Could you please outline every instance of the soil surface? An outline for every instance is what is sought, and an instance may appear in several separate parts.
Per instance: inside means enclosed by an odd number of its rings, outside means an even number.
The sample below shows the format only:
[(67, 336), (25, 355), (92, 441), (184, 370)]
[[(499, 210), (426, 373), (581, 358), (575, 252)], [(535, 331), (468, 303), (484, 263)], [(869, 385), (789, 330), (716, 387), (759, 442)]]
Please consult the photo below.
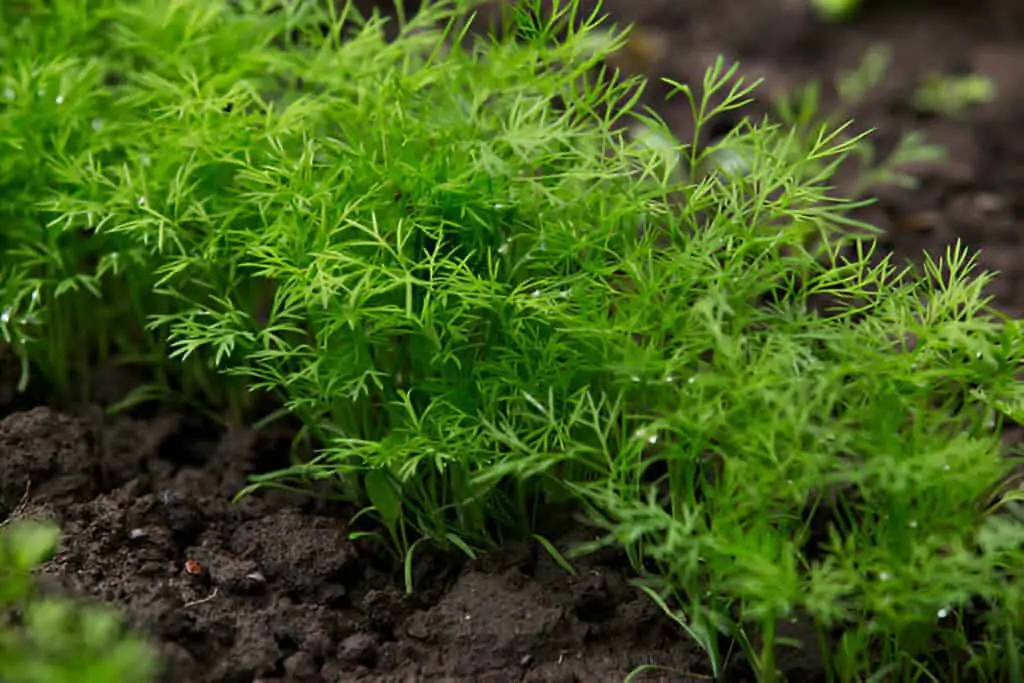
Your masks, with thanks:
[[(26, 512), (59, 519), (65, 534), (58, 556), (43, 569), (50, 587), (117, 605), (163, 652), (168, 682), (471, 681), (618, 681), (641, 664), (668, 667), (645, 680), (685, 681), (708, 680), (704, 656), (647, 600), (630, 587), (628, 565), (614, 553), (579, 561), (577, 577), (568, 576), (544, 551), (526, 544), (509, 547), (479, 561), (422, 554), (415, 567), (415, 591), (408, 596), (391, 560), (368, 546), (348, 542), (344, 526), (352, 512), (281, 493), (261, 494), (236, 504), (230, 501), (248, 475), (286, 464), (290, 431), (223, 430), (196, 417), (167, 410), (110, 419), (99, 406), (60, 408), (12, 397), (5, 368), (0, 378), (0, 518), (5, 518), (28, 491)], [(856, 65), (872, 45), (886, 44), (895, 56), (884, 83), (853, 112), (859, 127), (876, 127), (875, 141), (883, 151), (905, 130), (917, 129), (948, 150), (948, 160), (916, 169), (923, 183), (915, 192), (889, 189), (865, 217), (887, 230), (887, 244), (902, 258), (941, 250), (958, 238), (980, 252), (980, 265), (1003, 272), (991, 290), (1001, 308), (1015, 315), (1024, 314), (1024, 243), (1018, 235), (1024, 200), (1024, 42), (1012, 35), (1012, 22), (978, 5), (874, 10), (841, 26), (822, 25), (802, 0), (612, 0), (606, 4), (616, 18), (648, 25), (666, 38), (667, 51), (648, 65), (651, 74), (696, 83), (718, 53), (741, 63), (745, 73), (766, 78), (762, 97), (779, 95), (812, 78), (825, 80)], [(982, 72), (997, 84), (998, 97), (963, 121), (919, 116), (910, 105), (911, 93), (926, 72)], [(683, 102), (665, 104), (656, 88), (650, 100), (685, 138), (688, 117)], [(821, 676), (812, 660), (783, 661), (791, 680), (810, 682)], [(575, 540), (571, 530), (554, 538), (563, 547)]]

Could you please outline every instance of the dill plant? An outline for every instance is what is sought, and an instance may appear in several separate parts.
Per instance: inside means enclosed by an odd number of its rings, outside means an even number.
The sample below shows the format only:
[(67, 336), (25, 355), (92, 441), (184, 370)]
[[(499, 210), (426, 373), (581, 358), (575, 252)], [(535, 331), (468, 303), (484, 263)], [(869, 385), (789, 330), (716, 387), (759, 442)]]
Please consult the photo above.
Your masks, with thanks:
[[(5, 3), (0, 12), (0, 46), (5, 57), (0, 68), (0, 185), (0, 219), (3, 223), (1, 272), (3, 288), (0, 322), (4, 340), (21, 353), (27, 367), (31, 358), (48, 379), (65, 385), (75, 370), (89, 363), (90, 336), (102, 334), (97, 318), (100, 285), (85, 264), (107, 252), (101, 240), (79, 239), (77, 232), (49, 222), (54, 216), (40, 210), (60, 181), (59, 171), (46, 161), (55, 154), (69, 154), (104, 145), (90, 125), (106, 113), (102, 86), (105, 63), (102, 53), (99, 22), (79, 4), (63, 3), (51, 13), (38, 4)], [(31, 335), (40, 323), (49, 335), (45, 344), (32, 344)]]
[[(14, 224), (3, 253), (7, 340), (56, 376), (117, 333), (132, 331), (118, 346), (181, 376), (185, 393), (219, 394), (244, 409), (244, 388), (273, 393), (305, 426), (303, 437), (314, 456), (255, 480), (251, 488), (328, 481), (383, 522), (407, 568), (422, 538), (474, 553), (506, 537), (534, 532), (546, 501), (571, 499), (586, 509), (609, 543), (625, 546), (647, 590), (706, 650), (716, 675), (738, 642), (762, 681), (778, 680), (779, 621), (805, 617), (815, 625), (833, 680), (924, 676), (947, 671), (1016, 675), (1022, 528), (1006, 515), (1005, 479), (1015, 463), (1000, 450), (1001, 422), (1019, 406), (1020, 325), (990, 311), (971, 257), (959, 244), (918, 273), (875, 255), (870, 237), (844, 238), (855, 203), (834, 196), (830, 186), (836, 167), (861, 148), (843, 125), (794, 129), (767, 121), (741, 127), (715, 146), (644, 144), (670, 138), (663, 122), (637, 104), (644, 83), (600, 68), (625, 37), (573, 2), (515, 4), (501, 35), (471, 33), (468, 3), (430, 3), (386, 41), (384, 20), (313, 2), (286, 2), (271, 13), (258, 2), (58, 0), (64, 43), (43, 42), (40, 26), (5, 8), (5, 41), (22, 59), (4, 67), (4, 83), (21, 87), (0, 112), (3, 144), (26, 155), (3, 160), (4, 217)], [(699, 87), (669, 83), (691, 106), (698, 131), (717, 115), (746, 104), (754, 88), (719, 60)], [(59, 108), (32, 96), (40, 64), (48, 64), (65, 96)], [(986, 629), (975, 634), (962, 620), (976, 603), (985, 605)], [(39, 107), (39, 125), (28, 125), (28, 107)]]
[[(602, 370), (596, 348), (577, 345), (558, 326), (559, 310), (573, 306), (574, 290), (588, 285), (583, 268), (603, 266), (608, 251), (644, 221), (660, 222), (665, 186), (635, 181), (637, 155), (622, 154), (623, 136), (612, 131), (639, 84), (590, 74), (600, 58), (582, 38), (600, 23), (596, 13), (559, 44), (555, 32), (576, 24), (574, 4), (553, 15), (522, 11), (515, 30), (503, 39), (470, 39), (462, 14), (433, 4), (404, 26), (397, 41), (386, 42), (382, 22), (297, 3), (261, 19), (264, 32), (236, 40), (230, 65), (206, 58), (203, 47), (222, 31), (238, 36), (237, 18), (226, 4), (186, 31), (194, 43), (173, 53), (182, 61), (165, 72), (191, 74), (186, 82), (139, 71), (125, 98), (155, 114), (137, 122), (130, 136), (148, 148), (173, 139), (137, 182), (114, 168), (97, 169), (96, 177), (115, 184), (107, 231), (137, 245), (161, 245), (155, 257), (158, 291), (181, 306), (152, 318), (154, 328), (167, 330), (176, 357), (211, 357), (224, 372), (282, 396), (286, 409), (303, 418), (310, 441), (321, 446), (317, 457), (269, 480), (330, 478), (352, 497), (367, 494), (402, 550), (409, 550), (408, 530), (473, 551), (509, 528), (530, 529), (537, 493), (522, 482), (484, 483), (480, 479), (499, 456), (498, 425), (530, 408), (529, 396), (575, 396)], [(141, 183), (147, 187), (145, 212), (133, 203)], [(147, 22), (153, 11), (140, 11), (131, 21)], [(184, 225), (181, 212), (204, 217)], [(360, 26), (340, 41), (345, 25)], [(201, 182), (216, 169), (218, 183)]]
[[(22, 360), (22, 389), (33, 375), (63, 396), (87, 386), (92, 367), (111, 361), (147, 367), (155, 381), (126, 397), (124, 405), (151, 398), (198, 396), (207, 404), (237, 404), (241, 391), (223, 389), (224, 379), (211, 384), (211, 362), (171, 363), (163, 336), (145, 329), (149, 317), (178, 307), (177, 299), (154, 295), (156, 268), (171, 236), (166, 220), (147, 205), (147, 192), (160, 193), (173, 206), (175, 179), (184, 180), (175, 166), (164, 186), (147, 185), (146, 169), (167, 159), (160, 151), (172, 143), (136, 134), (150, 115), (144, 80), (161, 78), (160, 66), (174, 70), (172, 43), (180, 50), (189, 46), (183, 35), (207, 14), (200, 6), (176, 8), (173, 3), (120, 3), (103, 0), (61, 0), (51, 3), (33, 2), (4, 3), (0, 11), (0, 44), (5, 57), (0, 67), (0, 184), (0, 219), (5, 227), (0, 242), (0, 335)], [(206, 216), (201, 214), (172, 214), (179, 227)], [(229, 59), (231, 44), (221, 38), (217, 45), (223, 62)], [(125, 227), (139, 228), (128, 238)]]

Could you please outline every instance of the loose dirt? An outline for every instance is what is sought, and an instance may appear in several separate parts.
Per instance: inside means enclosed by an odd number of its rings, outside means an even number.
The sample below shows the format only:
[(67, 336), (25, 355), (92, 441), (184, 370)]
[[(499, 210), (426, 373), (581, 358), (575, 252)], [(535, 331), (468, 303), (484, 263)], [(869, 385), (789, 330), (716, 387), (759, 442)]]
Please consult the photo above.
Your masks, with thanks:
[(151, 635), (167, 660), (166, 681), (574, 681), (615, 680), (633, 667), (651, 662), (692, 668), (692, 651), (674, 646), (677, 636), (652, 604), (629, 587), (624, 562), (613, 556), (578, 563), (578, 576), (568, 576), (547, 553), (530, 544), (513, 545), (474, 563), (458, 557), (421, 555), (414, 572), (415, 590), (410, 596), (396, 577), (392, 560), (368, 545), (349, 542), (344, 527), (349, 511), (282, 494), (260, 495), (232, 505), (231, 498), (260, 463), (286, 455), (288, 439), (244, 430), (221, 432), (178, 414), (107, 419), (98, 407), (60, 413), (46, 406), (10, 413), (0, 423), (0, 500), (21, 501), (28, 487), (28, 507), (19, 514), (60, 520), (65, 536), (57, 556), (43, 568), (50, 588), (121, 606), (136, 627)]
[[(286, 464), (290, 430), (224, 430), (197, 417), (168, 409), (110, 419), (99, 406), (56, 407), (14, 396), (6, 365), (0, 376), (0, 518), (6, 517), (28, 491), (26, 513), (58, 519), (65, 535), (57, 557), (43, 569), (48, 587), (116, 605), (158, 646), (167, 664), (163, 679), (170, 682), (471, 681), (617, 682), (636, 666), (651, 664), (667, 668), (645, 680), (698, 681), (709, 674), (700, 651), (629, 584), (629, 568), (614, 552), (577, 562), (578, 575), (569, 577), (542, 549), (528, 543), (507, 547), (480, 561), (423, 553), (415, 565), (415, 591), (407, 595), (391, 558), (369, 545), (349, 542), (344, 528), (353, 511), (277, 492), (230, 502), (249, 474)], [(877, 127), (876, 142), (883, 151), (906, 129), (920, 130), (950, 151), (948, 160), (918, 168), (923, 185), (914, 192), (889, 189), (865, 217), (887, 231), (886, 243), (902, 258), (940, 252), (957, 237), (981, 252), (980, 265), (1003, 272), (991, 291), (1006, 312), (1024, 315), (1024, 244), (1019, 235), (1024, 199), (1024, 45), (1011, 34), (1011, 24), (991, 12), (930, 4), (920, 9), (874, 10), (852, 24), (824, 26), (797, 0), (613, 0), (607, 4), (617, 18), (647, 24), (668, 38), (669, 51), (649, 69), (653, 74), (696, 83), (717, 53), (741, 62), (744, 72), (767, 79), (761, 96), (776, 96), (811, 78), (829, 79), (839, 70), (854, 67), (871, 45), (886, 44), (895, 56), (886, 80), (854, 113), (859, 127)], [(995, 80), (999, 97), (961, 122), (918, 116), (908, 102), (919, 79), (929, 71), (977, 71)], [(687, 116), (682, 102), (665, 104), (656, 87), (650, 101), (686, 136)], [(814, 661), (796, 656), (785, 661), (791, 680), (814, 681), (822, 674)], [(585, 532), (573, 527), (552, 536), (564, 548)]]

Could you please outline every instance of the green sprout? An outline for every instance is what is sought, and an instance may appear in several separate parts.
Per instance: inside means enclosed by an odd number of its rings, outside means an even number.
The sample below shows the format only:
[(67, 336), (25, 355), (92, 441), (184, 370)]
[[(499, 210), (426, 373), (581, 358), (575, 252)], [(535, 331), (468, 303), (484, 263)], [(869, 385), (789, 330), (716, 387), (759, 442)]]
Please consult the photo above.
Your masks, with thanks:
[(119, 617), (109, 608), (83, 607), (63, 598), (40, 596), (35, 591), (31, 572), (50, 558), (59, 540), (59, 530), (52, 524), (27, 520), (14, 520), (0, 524), (0, 676), (6, 683), (109, 683), (113, 681), (128, 683), (145, 683), (153, 680), (158, 671), (157, 660), (148, 645), (138, 638), (125, 633)]
[[(875, 45), (865, 51), (859, 63), (850, 69), (839, 72), (831, 82), (839, 98), (834, 111), (825, 118), (821, 111), (821, 82), (812, 81), (779, 98), (775, 103), (776, 116), (785, 124), (792, 127), (803, 141), (796, 154), (802, 157), (813, 143), (822, 119), (831, 121), (833, 125), (849, 120), (872, 91), (880, 86), (888, 70), (892, 58), (891, 49), (882, 45)], [(858, 143), (853, 156), (857, 164), (856, 182), (849, 193), (855, 197), (869, 197), (873, 191), (888, 185), (912, 190), (918, 187), (919, 179), (904, 169), (917, 164), (933, 163), (945, 159), (946, 151), (943, 147), (930, 143), (920, 131), (911, 130), (903, 133), (895, 146), (885, 157), (881, 157), (868, 135), (858, 133)]]
[(916, 110), (923, 113), (932, 114), (955, 120), (963, 120), (970, 110), (979, 105), (993, 101), (996, 95), (996, 86), (990, 78), (977, 74), (970, 74), (959, 76), (944, 74), (928, 74), (912, 95), (912, 104)]
[(815, 9), (822, 18), (829, 21), (842, 21), (850, 18), (861, 8), (862, 0), (811, 0)]

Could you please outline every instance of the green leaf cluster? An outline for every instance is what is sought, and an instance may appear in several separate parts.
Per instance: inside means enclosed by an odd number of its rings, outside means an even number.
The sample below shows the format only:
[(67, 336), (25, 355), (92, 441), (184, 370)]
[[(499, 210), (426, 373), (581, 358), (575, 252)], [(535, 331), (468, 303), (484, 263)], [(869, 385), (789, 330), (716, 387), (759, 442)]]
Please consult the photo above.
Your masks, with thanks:
[[(702, 142), (709, 121), (748, 102), (754, 88), (719, 60), (700, 84), (667, 83), (690, 106), (697, 132), (688, 144), (676, 143), (662, 120), (638, 104), (645, 81), (622, 78), (601, 65), (626, 37), (572, 2), (515, 4), (499, 33), (472, 32), (468, 3), (431, 3), (388, 38), (384, 19), (314, 2), (285, 2), (273, 11), (252, 0), (58, 0), (5, 4), (0, 14), (5, 61), (0, 67), (0, 217), (5, 227), (0, 250), (0, 330), (27, 365), (62, 387), (104, 357), (145, 363), (157, 379), (152, 396), (175, 394), (207, 405), (218, 400), (242, 420), (252, 391), (270, 393), (304, 425), (293, 467), (256, 478), (250, 489), (326, 482), (374, 515), (409, 568), (416, 544), (426, 539), (474, 553), (506, 538), (534, 533), (546, 503), (573, 500), (632, 558), (647, 590), (707, 649), (714, 670), (722, 670), (731, 642), (742, 645), (761, 680), (775, 681), (778, 620), (807, 617), (817, 626), (837, 680), (978, 665), (996, 675), (1014, 668), (1024, 527), (1006, 517), (1003, 481), (1015, 465), (999, 447), (1003, 419), (1020, 405), (1020, 325), (991, 311), (971, 255), (959, 245), (914, 271), (879, 255), (850, 213), (858, 204), (833, 195), (835, 170), (863, 144), (847, 125), (750, 123), (711, 145)], [(938, 616), (966, 611), (980, 600), (992, 621), (981, 641)]]
[(19, 519), (0, 527), (0, 677), (8, 683), (110, 683), (114, 681), (126, 683), (142, 683), (152, 680), (158, 671), (156, 658), (146, 643), (125, 633), (119, 617), (109, 608), (91, 606), (83, 607), (65, 598), (39, 595), (35, 592), (32, 571), (51, 557), (59, 540), (59, 529), (53, 524)]

